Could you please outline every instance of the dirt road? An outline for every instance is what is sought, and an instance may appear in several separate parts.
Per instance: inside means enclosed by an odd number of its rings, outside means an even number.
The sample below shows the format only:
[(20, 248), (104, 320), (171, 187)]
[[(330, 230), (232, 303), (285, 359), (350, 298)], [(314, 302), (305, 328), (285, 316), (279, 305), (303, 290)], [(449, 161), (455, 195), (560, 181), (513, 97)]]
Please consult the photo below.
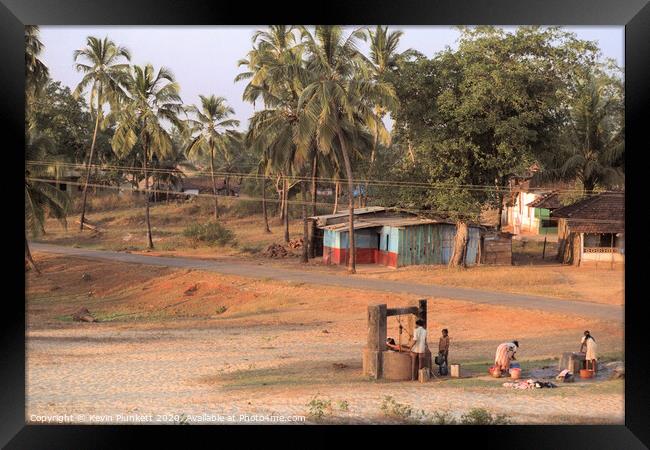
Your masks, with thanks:
[(333, 275), (275, 267), (261, 264), (253, 264), (230, 260), (204, 260), (189, 258), (152, 256), (119, 252), (83, 249), (37, 243), (31, 243), (32, 250), (95, 259), (102, 259), (130, 263), (201, 270), (261, 279), (268, 279), (389, 292), (411, 294), (424, 297), (440, 297), (489, 304), (567, 314), (623, 323), (624, 319), (624, 310), (622, 306), (592, 303), (587, 300), (561, 300), (539, 296), (487, 291), (476, 289), (434, 285), (427, 285), (366, 278), (344, 274)]

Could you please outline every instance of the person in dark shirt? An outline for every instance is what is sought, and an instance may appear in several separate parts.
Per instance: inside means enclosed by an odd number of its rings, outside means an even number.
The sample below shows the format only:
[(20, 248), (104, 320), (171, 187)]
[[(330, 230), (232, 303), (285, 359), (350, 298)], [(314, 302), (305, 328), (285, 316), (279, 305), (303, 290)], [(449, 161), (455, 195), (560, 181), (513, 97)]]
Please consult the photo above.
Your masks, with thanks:
[(442, 334), (439, 340), (439, 351), (438, 353), (439, 371), (442, 376), (443, 369), (442, 371), (443, 366), (445, 366), (445, 371), (448, 364), (448, 356), (449, 350), (450, 338), (448, 334), (448, 329), (442, 329)]

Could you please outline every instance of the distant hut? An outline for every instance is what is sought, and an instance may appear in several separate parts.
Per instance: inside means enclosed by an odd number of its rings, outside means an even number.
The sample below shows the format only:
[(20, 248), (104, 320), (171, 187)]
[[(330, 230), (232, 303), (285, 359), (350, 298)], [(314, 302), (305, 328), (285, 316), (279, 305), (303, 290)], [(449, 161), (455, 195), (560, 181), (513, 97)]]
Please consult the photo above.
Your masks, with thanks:
[(539, 170), (536, 164), (520, 175), (512, 175), (509, 180), (509, 189), (510, 193), (504, 200), (500, 221), (502, 226), (507, 228), (517, 235), (522, 233), (533, 234), (552, 234), (557, 232), (557, 224), (554, 223), (550, 212), (554, 209), (562, 206), (559, 202), (558, 190), (572, 189), (571, 182), (557, 181), (546, 181), (538, 180), (534, 176)]
[(530, 232), (537, 234), (557, 234), (557, 219), (550, 216), (553, 211), (562, 207), (560, 195), (556, 190), (552, 192), (543, 194), (539, 197), (526, 205), (532, 209), (532, 217), (530, 225)]
[[(182, 192), (188, 195), (209, 194), (214, 194), (212, 179), (210, 176), (193, 176), (191, 177), (187, 177), (182, 180)], [(215, 180), (215, 184), (218, 195), (233, 196), (238, 196), (240, 191), (240, 184), (235, 180), (230, 180), (227, 184), (225, 179), (220, 178)]]
[(584, 263), (592, 263), (605, 262), (613, 264), (624, 263), (625, 211), (623, 192), (610, 192), (599, 194), (552, 211), (552, 217), (558, 218), (558, 257), (560, 261), (566, 264), (580, 265)]

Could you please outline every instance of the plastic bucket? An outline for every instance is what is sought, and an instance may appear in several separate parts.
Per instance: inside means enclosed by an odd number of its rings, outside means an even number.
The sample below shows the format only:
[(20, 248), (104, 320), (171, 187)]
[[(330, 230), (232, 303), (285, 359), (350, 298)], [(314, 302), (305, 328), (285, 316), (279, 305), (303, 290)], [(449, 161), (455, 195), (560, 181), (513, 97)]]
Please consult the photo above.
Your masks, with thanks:
[(510, 375), (512, 379), (519, 379), (521, 374), (521, 369), (519, 368), (511, 368), (510, 371)]
[(593, 371), (588, 369), (581, 369), (580, 372), (580, 376), (582, 379), (586, 379), (593, 378)]
[(488, 370), (488, 371), (492, 377), (498, 378), (501, 376), (501, 372), (500, 368), (496, 367), (490, 367)]

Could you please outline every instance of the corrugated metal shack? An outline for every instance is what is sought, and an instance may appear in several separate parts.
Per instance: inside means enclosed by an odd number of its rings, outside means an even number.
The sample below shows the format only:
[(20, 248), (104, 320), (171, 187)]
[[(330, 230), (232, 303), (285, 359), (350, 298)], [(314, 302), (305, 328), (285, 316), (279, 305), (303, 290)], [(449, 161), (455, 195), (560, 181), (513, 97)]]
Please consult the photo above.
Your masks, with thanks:
[[(365, 208), (356, 216), (354, 225), (356, 245), (357, 264), (375, 263), (393, 267), (427, 264), (447, 264), (451, 258), (456, 230), (455, 224), (448, 221), (418, 218), (411, 214), (401, 214), (389, 213), (383, 208)], [(323, 261), (328, 264), (345, 264), (349, 247), (347, 213), (342, 213), (337, 223), (329, 224), (328, 220), (332, 219), (332, 215), (312, 217), (324, 231), (323, 240)], [(481, 237), (481, 227), (474, 225), (469, 225), (469, 238), (466, 253), (466, 265), (473, 265), (478, 262)]]

